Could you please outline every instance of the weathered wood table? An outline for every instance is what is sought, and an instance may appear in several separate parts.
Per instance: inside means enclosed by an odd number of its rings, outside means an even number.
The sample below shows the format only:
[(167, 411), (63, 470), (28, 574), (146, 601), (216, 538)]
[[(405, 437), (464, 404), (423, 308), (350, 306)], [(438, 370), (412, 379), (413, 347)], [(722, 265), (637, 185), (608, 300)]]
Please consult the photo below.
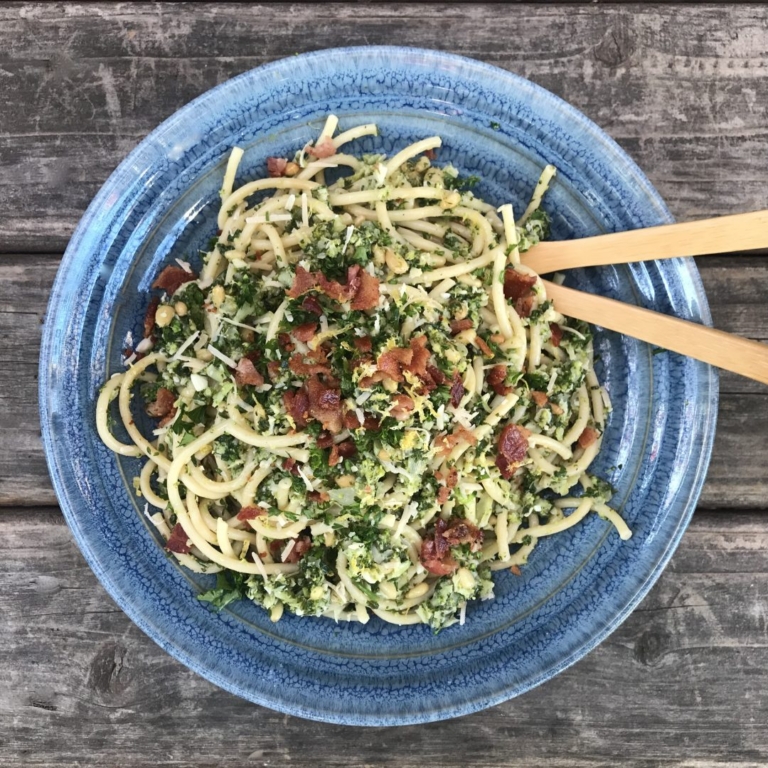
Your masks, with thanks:
[[(49, 289), (68, 238), (92, 196), (124, 155), (164, 118), (206, 89), (246, 69), (297, 52), (339, 45), (397, 43), (450, 50), (508, 68), (561, 95), (601, 125), (635, 158), (681, 220), (768, 207), (768, 8), (761, 5), (478, 5), (364, 4), (300, 5), (0, 4), (0, 542), (0, 765), (7, 766), (448, 766), (589, 766), (621, 764), (699, 766), (766, 765), (768, 749), (768, 388), (723, 374), (717, 441), (700, 508), (664, 576), (629, 620), (598, 649), (560, 676), (517, 700), (456, 721), (399, 729), (358, 730), (302, 721), (251, 705), (215, 688), (164, 654), (117, 609), (88, 569), (58, 511), (40, 445), (36, 390), (39, 338)], [(718, 327), (759, 339), (768, 338), (768, 261), (755, 255), (704, 258), (699, 263)]]

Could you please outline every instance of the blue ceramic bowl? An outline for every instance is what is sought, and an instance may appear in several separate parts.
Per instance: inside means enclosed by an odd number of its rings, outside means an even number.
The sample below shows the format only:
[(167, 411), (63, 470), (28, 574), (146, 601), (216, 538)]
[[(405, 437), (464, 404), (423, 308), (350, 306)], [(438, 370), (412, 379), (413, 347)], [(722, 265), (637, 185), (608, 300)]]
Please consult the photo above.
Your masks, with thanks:
[[(670, 222), (672, 216), (640, 170), (612, 140), (572, 107), (535, 85), (499, 69), (456, 56), (416, 49), (385, 47), (332, 50), (281, 60), (228, 81), (180, 110), (145, 139), (115, 171), (90, 206), (69, 245), (50, 299), (41, 357), (40, 396), (44, 442), (54, 486), (77, 543), (103, 585), (131, 619), (168, 652), (216, 684), (250, 700), (295, 715), (346, 724), (387, 725), (430, 721), (468, 713), (518, 695), (571, 665), (613, 631), (648, 591), (673, 553), (695, 507), (709, 460), (716, 418), (717, 380), (711, 368), (670, 353), (653, 355), (650, 346), (607, 332), (598, 332), (599, 374), (611, 393), (614, 409), (595, 471), (618, 488), (613, 502), (635, 532), (625, 543), (598, 516), (539, 545), (521, 578), (498, 573), (496, 600), (469, 606), (466, 624), (435, 634), (427, 627), (394, 627), (375, 619), (365, 626), (289, 616), (273, 625), (260, 608), (242, 602), (217, 615), (195, 597), (213, 577), (194, 577), (166, 557), (131, 488), (139, 461), (115, 457), (99, 442), (94, 425), (94, 401), (100, 384), (117, 368), (127, 332), (138, 333), (149, 284), (161, 266), (176, 257), (192, 258), (214, 232), (219, 189), (228, 152), (235, 143), (246, 150), (237, 183), (264, 175), (267, 155), (285, 155), (317, 135), (328, 112), (339, 115), (342, 128), (375, 120), (381, 136), (360, 141), (348, 151), (393, 153), (415, 139), (439, 133), (444, 139), (438, 160), (483, 178), (477, 192), (494, 203), (526, 204), (542, 165), (553, 162), (560, 172), (546, 199), (555, 238), (579, 237)], [(625, 267), (592, 269), (569, 274), (569, 284), (696, 321), (710, 322), (706, 298), (692, 261), (676, 260)]]

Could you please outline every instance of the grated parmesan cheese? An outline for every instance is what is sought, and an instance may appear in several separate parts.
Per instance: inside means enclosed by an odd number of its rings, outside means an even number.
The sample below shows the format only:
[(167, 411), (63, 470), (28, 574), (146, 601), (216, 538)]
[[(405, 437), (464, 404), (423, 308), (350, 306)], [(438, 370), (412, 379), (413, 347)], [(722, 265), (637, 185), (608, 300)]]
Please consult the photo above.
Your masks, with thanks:
[(268, 577), (264, 564), (259, 555), (256, 551), (253, 551), (252, 556), (253, 560), (256, 565), (260, 575), (265, 579), (269, 578)]
[(190, 380), (192, 385), (196, 392), (200, 392), (206, 389), (208, 385), (208, 378), (197, 373), (191, 373)]
[(346, 228), (346, 235), (344, 243), (341, 250), (341, 253), (344, 254), (350, 242), (352, 235), (354, 231), (354, 226), (351, 225)]
[(299, 475), (302, 479), (304, 481), (305, 485), (309, 491), (313, 491), (314, 487), (309, 479), (302, 469), (297, 464), (296, 466)]
[(237, 362), (217, 349), (213, 345), (209, 344), (207, 348), (210, 353), (226, 364), (229, 368), (237, 368)]
[(173, 356), (170, 360), (176, 360), (180, 358), (187, 349), (195, 342), (201, 332), (196, 331), (186, 339)]
[(145, 338), (136, 345), (135, 351), (136, 353), (143, 354), (150, 351), (154, 346), (153, 342), (151, 338)]
[(281, 561), (286, 562), (291, 553), (294, 548), (296, 543), (296, 539), (291, 539), (287, 545), (284, 549), (281, 554)]

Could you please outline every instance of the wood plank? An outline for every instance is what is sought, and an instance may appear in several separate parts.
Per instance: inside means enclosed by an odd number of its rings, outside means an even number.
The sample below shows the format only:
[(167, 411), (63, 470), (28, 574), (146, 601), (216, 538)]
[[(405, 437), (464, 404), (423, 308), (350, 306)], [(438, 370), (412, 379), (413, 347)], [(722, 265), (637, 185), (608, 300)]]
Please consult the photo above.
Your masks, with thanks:
[(6, 107), (0, 120), (0, 195), (16, 203), (4, 209), (0, 229), (0, 251), (61, 251), (85, 207), (109, 173), (136, 143), (173, 111), (216, 84), (260, 64), (297, 52), (341, 45), (397, 43), (448, 50), (487, 61), (529, 78), (568, 100), (601, 125), (634, 156), (680, 219), (757, 209), (768, 206), (765, 178), (768, 174), (768, 83), (765, 53), (768, 48), (768, 9), (765, 5), (681, 6), (544, 5), (507, 10), (510, 22), (500, 35), (498, 10), (476, 4), (374, 4), (361, 13), (357, 4), (326, 5), (320, 14), (311, 4), (292, 4), (289, 14), (279, 5), (59, 4), (19, 4), (0, 5), (0, 94)]
[(0, 678), (11, 683), (0, 687), (0, 763), (4, 766), (199, 766), (245, 765), (321, 766), (418, 768), (423, 765), (501, 767), (540, 765), (568, 768), (623, 764), (628, 754), (636, 766), (687, 766), (764, 765), (768, 757), (768, 696), (768, 636), (766, 606), (768, 591), (768, 533), (761, 514), (723, 515), (708, 513), (696, 516), (671, 564), (651, 593), (620, 629), (586, 658), (550, 682), (513, 701), (446, 724), (359, 730), (304, 721), (257, 707), (219, 690), (170, 658), (136, 628), (104, 593), (75, 547), (61, 517), (52, 510), (5, 510), (0, 516), (0, 609), (6, 628), (0, 635)]
[(50, 481), (42, 448), (38, 411), (38, 364), (42, 326), (47, 301), (60, 257), (28, 256), (0, 256), (0, 335), (4, 341), (0, 348), (0, 444), (7, 449), (0, 451), (0, 504), (55, 504), (56, 500)]
[[(42, 313), (60, 258), (54, 255), (0, 255), (0, 327), (4, 331), (5, 343), (0, 354), (0, 443), (16, 445), (16, 453), (0, 452), (0, 505), (36, 505), (56, 503), (46, 468), (40, 440), (37, 410), (37, 373)], [(768, 496), (768, 480), (763, 469), (768, 463), (768, 388), (732, 375), (723, 375), (720, 417), (712, 463), (701, 501), (702, 508), (746, 508), (763, 507)], [(717, 326), (725, 330), (764, 340), (768, 338), (768, 260), (752, 256), (700, 258), (699, 263)]]

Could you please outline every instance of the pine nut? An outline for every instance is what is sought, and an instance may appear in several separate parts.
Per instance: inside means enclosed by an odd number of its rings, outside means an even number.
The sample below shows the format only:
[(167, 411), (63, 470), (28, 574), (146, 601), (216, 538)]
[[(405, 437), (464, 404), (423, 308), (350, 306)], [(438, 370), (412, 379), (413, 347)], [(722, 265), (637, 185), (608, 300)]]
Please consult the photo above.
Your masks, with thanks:
[(429, 586), (426, 582), (422, 582), (411, 589), (405, 596), (406, 599), (413, 599), (424, 596), (429, 590)]
[(176, 314), (174, 308), (168, 305), (162, 305), (158, 307), (155, 316), (155, 322), (158, 327), (166, 327), (172, 322)]
[(225, 298), (225, 291), (222, 285), (217, 285), (212, 288), (211, 295), (212, 299), (212, 303), (217, 307), (221, 306)]
[(387, 265), (394, 274), (403, 274), (409, 270), (409, 266), (403, 257), (397, 254), (392, 249), (386, 249), (385, 254), (385, 260)]

